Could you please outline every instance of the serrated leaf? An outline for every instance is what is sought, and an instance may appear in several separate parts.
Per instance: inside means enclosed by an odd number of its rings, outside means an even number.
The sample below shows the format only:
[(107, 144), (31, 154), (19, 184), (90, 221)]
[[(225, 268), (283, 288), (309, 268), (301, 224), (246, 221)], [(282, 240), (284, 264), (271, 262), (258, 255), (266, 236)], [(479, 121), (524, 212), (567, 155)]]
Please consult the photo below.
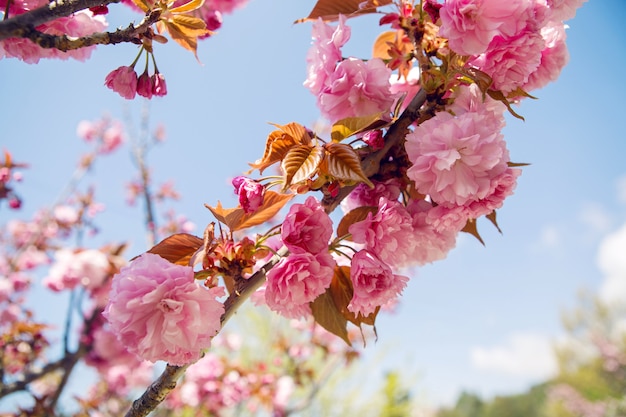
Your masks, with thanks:
[(190, 16), (178, 15), (174, 15), (165, 20), (161, 21), (165, 26), (172, 39), (184, 48), (194, 53), (197, 60), (197, 38), (200, 36), (211, 33), (206, 28), (205, 22), (198, 18)]
[(484, 246), (486, 245), (485, 244), (477, 229), (477, 224), (476, 219), (468, 219), (467, 223), (461, 231), (464, 232), (468, 233), (475, 237)]
[(188, 266), (192, 257), (197, 250), (202, 247), (204, 243), (203, 239), (190, 234), (180, 233), (171, 236), (165, 239), (146, 252), (156, 254), (172, 263), (180, 265)]
[(338, 143), (329, 143), (325, 145), (326, 154), (324, 158), (324, 173), (331, 176), (336, 179), (344, 181), (364, 182), (371, 187), (375, 187), (365, 175), (361, 167), (360, 159), (355, 150), (349, 145)]
[(327, 291), (319, 296), (313, 301), (310, 304), (311, 309), (315, 322), (331, 333), (336, 335), (346, 342), (350, 347), (351, 345), (347, 330), (347, 319), (340, 313), (336, 307), (329, 289)]
[[(391, 4), (393, 0), (370, 0), (366, 2), (362, 0), (343, 0), (339, 1), (335, 0), (318, 0), (313, 9), (307, 17), (296, 20), (294, 23), (301, 23), (310, 20), (316, 20), (321, 17), (324, 21), (333, 21), (338, 19), (339, 14), (349, 17), (361, 14), (376, 12), (377, 7)], [(363, 3), (367, 3), (365, 7), (360, 7)]]
[(264, 155), (262, 159), (250, 164), (253, 170), (257, 168), (261, 174), (265, 169), (277, 162), (281, 161), (290, 149), (297, 144), (294, 138), (279, 129), (270, 133), (266, 141), (266, 145)]
[(342, 119), (334, 123), (331, 129), (331, 138), (333, 142), (340, 142), (344, 139), (353, 135), (384, 127), (391, 123), (382, 119), (386, 113), (381, 112), (370, 115), (361, 117), (351, 117)]
[(305, 145), (310, 144), (311, 140), (311, 136), (304, 126), (296, 122), (292, 122), (285, 125), (281, 125), (270, 123), (272, 125), (279, 128), (281, 131), (290, 136), (294, 139), (296, 143)]
[(283, 159), (281, 165), (284, 175), (284, 179), (283, 190), (287, 189), (290, 185), (296, 184), (309, 178), (316, 172), (321, 161), (324, 155), (324, 148), (320, 146), (302, 145), (296, 145), (289, 150)]
[(374, 326), (375, 324), (375, 319), (380, 308), (378, 308), (372, 313), (366, 317), (359, 313), (358, 315), (348, 310), (348, 306), (353, 297), (353, 287), (350, 275), (350, 267), (346, 266), (337, 266), (335, 269), (333, 278), (329, 289), (335, 306), (345, 319), (359, 327), (363, 324)]
[(286, 203), (295, 196), (291, 194), (283, 194), (268, 190), (265, 194), (263, 203), (254, 213), (246, 214), (243, 209), (239, 207), (228, 209), (224, 209), (219, 201), (216, 207), (205, 205), (219, 221), (229, 227), (232, 232), (252, 227), (266, 222), (275, 216)]
[[(361, 221), (366, 219), (369, 213), (376, 214), (378, 210), (378, 207), (372, 206), (362, 206), (354, 209), (347, 213), (341, 220), (337, 228), (337, 236), (341, 237), (345, 236), (349, 234), (349, 227), (353, 224)], [(352, 240), (350, 237), (346, 240)]]
[(204, 4), (204, 0), (192, 0), (180, 6), (170, 9), (169, 8), (169, 13), (184, 13), (196, 10), (200, 8)]
[(501, 235), (502, 233), (502, 231), (497, 223), (496, 216), (496, 212), (495, 210), (485, 216), (496, 228)]

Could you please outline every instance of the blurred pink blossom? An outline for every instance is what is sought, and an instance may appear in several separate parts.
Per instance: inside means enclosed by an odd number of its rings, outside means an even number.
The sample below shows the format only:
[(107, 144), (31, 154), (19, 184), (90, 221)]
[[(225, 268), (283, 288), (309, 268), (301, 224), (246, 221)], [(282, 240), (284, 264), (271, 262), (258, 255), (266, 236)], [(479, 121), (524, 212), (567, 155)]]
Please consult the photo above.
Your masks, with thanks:
[(324, 292), (329, 286), (334, 273), (334, 262), (331, 256), (326, 252), (322, 252), (316, 255), (307, 252), (291, 254), (279, 262), (267, 275), (265, 294), (266, 302), (269, 308), (289, 318), (301, 318), (310, 314), (309, 303)]
[(109, 261), (107, 255), (98, 250), (83, 250), (78, 252), (68, 249), (59, 249), (55, 254), (55, 260), (43, 282), (45, 286), (54, 291), (70, 290), (79, 285), (91, 290), (94, 290), (101, 286), (109, 273), (110, 267)]
[(225, 295), (222, 286), (208, 289), (199, 285), (194, 279), (193, 268), (173, 264), (155, 254), (145, 253), (125, 267), (114, 277), (109, 303), (105, 309), (104, 314), (121, 343), (142, 358), (151, 361), (163, 360), (174, 365), (181, 365), (193, 362), (199, 358), (202, 350), (210, 346), (212, 337), (221, 329), (220, 317), (224, 312), (224, 305), (215, 298)]
[(383, 305), (396, 298), (402, 291), (408, 281), (408, 277), (393, 274), (391, 268), (376, 255), (366, 250), (362, 250), (353, 255), (350, 272), (350, 275), (354, 290), (353, 297), (348, 306), (348, 310), (360, 315), (367, 316), (375, 311), (376, 307)]

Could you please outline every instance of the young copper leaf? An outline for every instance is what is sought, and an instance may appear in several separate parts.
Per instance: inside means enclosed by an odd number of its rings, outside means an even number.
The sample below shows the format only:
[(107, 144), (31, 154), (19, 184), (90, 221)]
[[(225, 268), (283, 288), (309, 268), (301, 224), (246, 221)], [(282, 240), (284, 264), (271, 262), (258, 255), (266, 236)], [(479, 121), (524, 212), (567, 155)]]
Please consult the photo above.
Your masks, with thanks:
[(203, 239), (186, 233), (180, 233), (171, 236), (165, 239), (146, 252), (156, 254), (174, 264), (187, 266), (195, 252), (204, 244)]
[(210, 33), (206, 28), (205, 22), (198, 18), (184, 15), (173, 15), (162, 21), (167, 29), (172, 39), (184, 48), (194, 53), (197, 59), (197, 37)]
[(305, 127), (296, 122), (292, 122), (285, 125), (271, 124), (279, 128), (283, 132), (292, 137), (296, 142), (296, 143), (306, 145), (310, 143), (311, 137)]
[(521, 167), (528, 166), (531, 164), (529, 163), (520, 163), (508, 162), (507, 165), (509, 167)]
[[(324, 21), (333, 21), (338, 19), (340, 13), (349, 17), (355, 15), (375, 12), (377, 7), (391, 4), (393, 0), (370, 0), (366, 2), (362, 0), (318, 0), (313, 9), (307, 17), (296, 20), (294, 23), (301, 23), (310, 20), (316, 20), (321, 17)], [(364, 3), (366, 3), (365, 7), (359, 7)]]
[(169, 9), (169, 13), (184, 13), (196, 10), (201, 7), (204, 3), (204, 0), (192, 0), (180, 6), (173, 8)]
[(390, 47), (389, 43), (395, 44), (396, 40), (397, 32), (395, 31), (387, 31), (380, 34), (376, 39), (373, 46), (372, 58), (379, 58), (385, 60), (390, 59), (391, 57), (388, 52)]
[(325, 173), (339, 180), (346, 181), (363, 182), (372, 188), (373, 186), (370, 180), (366, 177), (362, 170), (359, 157), (352, 147), (348, 145), (339, 143), (329, 143), (325, 145), (326, 152), (324, 168), (326, 171)]
[(340, 142), (344, 139), (359, 133), (367, 132), (367, 131), (381, 128), (386, 126), (390, 123), (382, 119), (382, 118), (385, 113), (378, 113), (361, 117), (353, 117), (341, 119), (334, 124), (331, 129), (331, 138), (333, 142)]
[(219, 201), (216, 207), (205, 205), (219, 221), (229, 227), (230, 231), (236, 231), (251, 227), (264, 223), (274, 217), (287, 202), (295, 195), (279, 193), (269, 190), (265, 193), (263, 205), (253, 213), (247, 215), (241, 207), (228, 209), (224, 209)]
[(144, 0), (132, 0), (135, 5), (141, 9), (144, 13), (148, 13), (150, 10), (150, 5)]
[(468, 219), (467, 223), (461, 231), (468, 233), (475, 237), (484, 246), (486, 245), (485, 244), (477, 229), (477, 224), (476, 219)]
[[(337, 236), (341, 237), (349, 234), (349, 227), (353, 224), (366, 219), (368, 214), (372, 213), (373, 215), (377, 213), (378, 208), (374, 206), (362, 206), (354, 209), (347, 213), (341, 220), (337, 228)], [(348, 240), (352, 240), (349, 237)]]
[(497, 223), (496, 216), (496, 212), (495, 210), (485, 216), (496, 228), (498, 231), (498, 232), (502, 234), (502, 231)]
[(284, 181), (283, 190), (285, 190), (290, 186), (305, 180), (312, 176), (316, 172), (321, 161), (324, 155), (324, 148), (320, 146), (300, 145), (296, 145), (289, 150), (282, 161), (281, 165), (284, 175)]
[(367, 317), (365, 317), (361, 314), (356, 315), (347, 308), (353, 296), (353, 289), (352, 282), (350, 278), (350, 267), (346, 266), (337, 266), (335, 269), (333, 278), (330, 287), (330, 292), (335, 306), (343, 316), (347, 320), (359, 327), (363, 324), (374, 326), (376, 317), (379, 309), (377, 309)]
[(268, 135), (264, 155), (262, 159), (250, 164), (253, 170), (257, 168), (261, 174), (264, 169), (272, 165), (277, 162), (281, 161), (290, 149), (297, 144), (294, 138), (281, 130), (275, 130)]
[(347, 319), (340, 313), (336, 307), (329, 289), (327, 291), (319, 296), (313, 301), (310, 303), (311, 311), (316, 322), (325, 329), (331, 333), (336, 335), (346, 342), (350, 347), (351, 345), (347, 330)]

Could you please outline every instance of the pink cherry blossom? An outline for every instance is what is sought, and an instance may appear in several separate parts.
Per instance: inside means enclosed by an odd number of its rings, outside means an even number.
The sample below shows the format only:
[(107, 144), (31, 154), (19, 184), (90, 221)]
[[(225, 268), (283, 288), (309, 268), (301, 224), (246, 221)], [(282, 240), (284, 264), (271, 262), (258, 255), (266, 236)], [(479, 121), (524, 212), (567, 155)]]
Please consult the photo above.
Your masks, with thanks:
[(327, 118), (332, 122), (349, 117), (367, 116), (379, 112), (389, 111), (395, 97), (390, 91), (390, 81), (391, 71), (381, 59), (375, 58), (365, 62), (354, 58), (350, 58), (340, 62), (326, 80), (318, 96), (318, 106), (323, 116)]
[(207, 7), (225, 14), (229, 14), (233, 12), (236, 8), (240, 8), (246, 4), (248, 0), (205, 0), (205, 6)]
[(502, 103), (493, 99), (487, 95), (483, 95), (476, 83), (468, 85), (461, 85), (458, 87), (453, 95), (454, 102), (447, 107), (450, 112), (457, 116), (467, 112), (474, 112), (489, 111), (498, 114), (502, 114), (506, 109), (505, 105)]
[[(81, 61), (87, 60), (96, 46), (75, 49), (65, 52), (52, 48), (43, 48), (28, 39), (20, 38), (10, 38), (0, 41), (0, 59), (4, 57), (14, 57), (30, 64), (38, 63), (41, 58), (53, 58), (65, 60), (71, 58)], [(85, 36), (106, 30), (107, 24), (104, 16), (94, 16), (90, 10), (84, 10), (67, 17), (62, 17), (41, 25), (36, 28), (43, 33), (54, 35), (65, 35), (73, 37)], [(25, 2), (10, 10), (11, 15), (20, 14), (46, 3), (36, 2), (29, 4)]]
[(465, 223), (460, 227), (442, 227), (438, 229), (428, 222), (428, 215), (435, 207), (430, 203), (424, 200), (411, 201), (407, 208), (413, 219), (413, 224), (416, 244), (412, 256), (413, 261), (418, 265), (424, 265), (445, 258), (450, 250), (454, 249), (456, 242), (456, 236)]
[(566, 65), (569, 60), (569, 55), (565, 41), (566, 40), (565, 25), (561, 23), (550, 22), (549, 24), (541, 29), (541, 35), (543, 38), (545, 46), (541, 53), (541, 61), (536, 71), (532, 72), (523, 88), (527, 92), (544, 87), (548, 83), (557, 79), (561, 72), (562, 68)]
[(383, 182), (373, 180), (374, 188), (370, 188), (367, 184), (361, 183), (355, 187), (353, 191), (349, 194), (347, 198), (342, 201), (341, 206), (344, 211), (348, 212), (358, 207), (365, 206), (372, 206), (377, 207), (379, 202), (380, 197), (384, 197), (389, 200), (395, 201), (399, 198), (401, 191), (401, 184), (399, 179), (395, 178), (391, 178)]
[(108, 74), (105, 80), (105, 85), (109, 88), (118, 93), (123, 97), (127, 99), (133, 99), (136, 94), (138, 78), (135, 71), (132, 67), (122, 66)]
[(55, 261), (49, 271), (48, 275), (43, 282), (45, 286), (54, 291), (58, 292), (68, 289), (70, 290), (80, 285), (88, 289), (96, 289), (103, 284), (104, 280), (108, 276), (110, 268), (108, 257), (100, 251), (96, 250), (84, 250), (76, 252), (68, 249), (60, 249), (55, 254)]
[(550, 8), (550, 19), (554, 21), (564, 21), (569, 20), (575, 17), (577, 9), (581, 7), (587, 0), (547, 0), (548, 7)]
[(340, 14), (338, 26), (334, 27), (328, 25), (320, 18), (313, 24), (312, 31), (313, 45), (309, 50), (306, 58), (308, 75), (304, 84), (313, 94), (317, 96), (326, 84), (326, 79), (334, 72), (336, 64), (342, 59), (341, 48), (350, 38), (351, 31), (349, 26), (345, 25), (346, 17)]
[(245, 213), (249, 214), (254, 212), (263, 204), (265, 191), (265, 187), (258, 182), (242, 176), (233, 178), (232, 183), (235, 188), (235, 193), (238, 194), (239, 202)]
[(174, 365), (181, 365), (193, 362), (199, 358), (202, 350), (210, 346), (212, 337), (221, 329), (220, 317), (224, 312), (223, 304), (215, 298), (225, 295), (222, 286), (208, 289), (198, 284), (194, 279), (194, 273), (191, 267), (175, 265), (155, 254), (145, 253), (123, 268), (114, 278), (109, 302), (103, 313), (120, 342), (130, 351), (151, 362), (162, 360)]
[(281, 236), (284, 243), (292, 253), (300, 253), (307, 252), (313, 254), (317, 254), (327, 250), (329, 241), (332, 234), (332, 221), (319, 202), (314, 197), (309, 196), (303, 204), (293, 204), (290, 209), (283, 223), (281, 231)]
[(363, 244), (366, 249), (375, 254), (393, 267), (401, 267), (412, 263), (412, 253), (416, 244), (412, 217), (401, 203), (381, 197), (378, 204), (378, 210), (376, 214), (369, 213), (365, 219), (350, 226), (349, 230), (355, 243)]
[(489, 111), (463, 113), (456, 118), (448, 113), (442, 112), (418, 126), (413, 132), (407, 135), (406, 150), (409, 158), (413, 164), (407, 171), (407, 176), (414, 181), (417, 189), (421, 193), (430, 196), (437, 204), (449, 206), (462, 205), (484, 198), (493, 191), (493, 180), (506, 170), (509, 157), (501, 130), (504, 125), (504, 117)]
[(376, 255), (366, 250), (361, 250), (353, 256), (351, 264), (350, 275), (354, 290), (353, 297), (348, 306), (348, 309), (356, 314), (360, 314), (367, 316), (375, 311), (376, 307), (384, 305), (397, 298), (405, 287), (408, 281), (408, 277), (393, 274), (391, 268)]
[(528, 26), (528, 20), (532, 15), (534, 4), (533, 0), (446, 0), (440, 10), (441, 26), (439, 35), (448, 38), (450, 49), (462, 55), (477, 55), (486, 51), (488, 46), (495, 36), (501, 35), (506, 36), (512, 36)]
[(267, 281), (265, 291), (266, 302), (269, 308), (288, 318), (301, 318), (310, 314), (309, 303), (323, 293), (330, 285), (334, 272), (335, 263), (328, 252), (323, 252), (316, 255), (304, 252), (292, 254), (281, 260), (267, 275)]
[(467, 63), (480, 69), (492, 77), (493, 87), (507, 93), (526, 84), (531, 73), (537, 69), (541, 61), (541, 55), (545, 45), (544, 40), (538, 32), (530, 31), (524, 31), (512, 37), (496, 37), (489, 46), (489, 50)]

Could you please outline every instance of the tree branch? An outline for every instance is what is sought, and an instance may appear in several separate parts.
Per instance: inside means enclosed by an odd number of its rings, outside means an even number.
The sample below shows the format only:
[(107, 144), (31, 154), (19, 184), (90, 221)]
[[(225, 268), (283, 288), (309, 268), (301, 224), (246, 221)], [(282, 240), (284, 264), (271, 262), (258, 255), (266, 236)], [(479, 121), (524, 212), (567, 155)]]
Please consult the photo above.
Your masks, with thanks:
[[(407, 133), (408, 128), (413, 122), (419, 118), (421, 108), (425, 103), (427, 99), (427, 94), (422, 88), (419, 91), (396, 121), (390, 127), (384, 137), (385, 141), (384, 147), (378, 151), (369, 155), (361, 161), (361, 166), (366, 177), (370, 177), (376, 174), (379, 170), (381, 162), (389, 152), (393, 148), (401, 143)], [(325, 195), (322, 201), (322, 205), (329, 214), (334, 211), (344, 198), (348, 196), (357, 185), (341, 187), (337, 196), (333, 197), (329, 195)]]
[[(421, 89), (395, 123), (390, 127), (385, 136), (385, 144), (384, 148), (365, 158), (361, 164), (365, 174), (369, 177), (377, 173), (381, 162), (391, 149), (401, 143), (405, 136), (408, 128), (413, 122), (419, 118), (421, 108), (427, 100), (427, 94)], [(135, 401), (125, 417), (145, 417), (159, 405), (176, 386), (177, 380), (182, 376), (189, 365), (180, 367), (168, 365), (164, 371), (154, 383)], [(275, 256), (247, 280), (243, 280), (244, 284), (241, 289), (232, 292), (224, 303), (225, 311), (221, 318), (222, 327), (234, 314), (241, 305), (265, 282), (266, 274), (281, 258), (287, 254), (287, 249), (284, 245)], [(354, 187), (345, 187), (340, 190), (339, 196), (332, 198), (324, 198), (322, 203), (328, 213), (332, 212), (347, 195), (351, 192)]]
[(47, 5), (37, 9), (0, 21), (0, 40), (13, 37), (28, 37), (23, 34), (42, 24), (56, 19), (62, 17), (66, 17), (78, 11), (98, 6), (103, 6), (112, 3), (118, 2), (121, 0), (53, 0)]
[(45, 49), (55, 48), (64, 52), (100, 44), (111, 44), (128, 43), (141, 44), (140, 36), (148, 32), (152, 24), (158, 21), (161, 14), (161, 10), (154, 10), (141, 21), (137, 27), (131, 23), (126, 29), (119, 29), (114, 32), (101, 32), (82, 37), (69, 37), (66, 35), (51, 35), (37, 30), (32, 26), (19, 27), (13, 32), (3, 37), (1, 22), (0, 25), (0, 39), (12, 37), (18, 37), (30, 39), (34, 43)]

